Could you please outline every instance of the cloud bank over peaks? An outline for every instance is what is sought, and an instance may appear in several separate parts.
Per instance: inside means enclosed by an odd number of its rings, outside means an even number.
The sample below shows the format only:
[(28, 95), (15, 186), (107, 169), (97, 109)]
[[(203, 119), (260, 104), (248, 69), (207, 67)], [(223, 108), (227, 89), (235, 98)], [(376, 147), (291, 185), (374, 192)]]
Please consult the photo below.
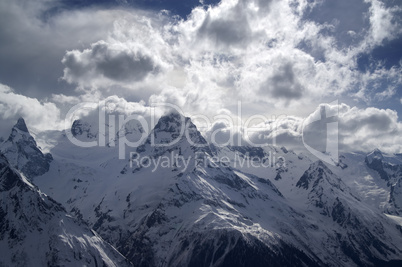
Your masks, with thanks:
[[(326, 108), (327, 114), (338, 114), (332, 121), (337, 123), (338, 127), (339, 151), (370, 151), (376, 148), (381, 148), (383, 151), (391, 153), (400, 153), (402, 150), (402, 124), (398, 119), (397, 112), (389, 109), (363, 108), (351, 107), (345, 104), (334, 105), (326, 104), (321, 104), (317, 108), (310, 116), (303, 118), (292, 116), (284, 116), (276, 121), (268, 121), (257, 126), (262, 129), (249, 136), (250, 140), (257, 144), (265, 144), (263, 143), (282, 145), (299, 151), (304, 149), (303, 137), (306, 139), (307, 133), (306, 127), (317, 119), (321, 117), (320, 113), (322, 108)], [(316, 128), (314, 128), (313, 137), (318, 140), (322, 133)], [(328, 133), (324, 137), (330, 136), (335, 133)], [(320, 130), (326, 131), (326, 127)], [(306, 142), (311, 140), (305, 140)]]
[[(4, 71), (0, 71), (0, 82), (13, 88), (2, 86), (2, 117), (8, 120), (18, 115), (44, 129), (50, 129), (52, 124), (58, 126), (71, 106), (84, 102), (112, 101), (136, 105), (147, 110), (154, 104), (166, 103), (179, 106), (187, 116), (201, 115), (211, 118), (223, 111), (231, 116), (237, 113), (237, 102), (241, 102), (243, 119), (258, 113), (268, 118), (285, 114), (280, 121), (266, 119), (262, 125), (262, 129), (249, 137), (259, 143), (275, 140), (296, 145), (300, 144), (303, 118), (319, 110), (321, 103), (339, 99), (339, 113), (340, 140), (344, 149), (363, 150), (378, 146), (383, 150), (400, 152), (400, 128), (402, 80), (402, 67), (397, 47), (402, 39), (401, 6), (393, 1), (367, 0), (356, 1), (264, 0), (223, 0), (214, 6), (202, 5), (194, 8), (187, 17), (175, 17), (166, 12), (146, 11), (129, 7), (107, 7), (95, 4), (84, 8), (50, 10), (46, 0), (27, 5), (19, 1), (8, 3), (0, 0), (0, 19), (10, 28), (1, 30), (0, 58)], [(221, 121), (215, 121), (202, 131), (210, 139), (214, 136), (223, 144), (230, 133), (236, 131), (243, 143), (245, 130)], [(36, 108), (34, 112), (29, 112), (26, 104)], [(18, 42), (24, 35), (29, 42)], [(40, 121), (35, 113), (48, 119)], [(45, 115), (46, 110), (52, 113)]]
[[(337, 114), (339, 146), (340, 151), (370, 151), (377, 147), (387, 153), (402, 153), (402, 124), (398, 119), (398, 112), (388, 109), (350, 107), (345, 104), (321, 104), (307, 117), (290, 116), (281, 115), (272, 120), (258, 114), (254, 122), (249, 120), (248, 116), (240, 118), (228, 110), (221, 109), (215, 116), (208, 116), (203, 113), (197, 114), (183, 113), (190, 117), (207, 140), (219, 146), (226, 145), (273, 145), (282, 146), (299, 151), (305, 150), (302, 141), (305, 127), (321, 116), (320, 111), (325, 108), (328, 114)], [(0, 113), (2, 117), (2, 129), (1, 136), (7, 137), (11, 128), (15, 123), (18, 117), (24, 117), (30, 130), (36, 133), (48, 130), (63, 129), (68, 129), (76, 119), (81, 119), (92, 125), (93, 130), (99, 129), (99, 112), (105, 115), (105, 127), (111, 127), (114, 122), (114, 133), (119, 130), (119, 116), (128, 121), (132, 119), (136, 122), (140, 116), (146, 123), (143, 128), (148, 133), (160, 117), (167, 112), (172, 111), (172, 106), (162, 103), (158, 106), (150, 106), (143, 102), (130, 102), (118, 96), (111, 96), (99, 102), (80, 102), (78, 108), (68, 117), (62, 116), (58, 107), (50, 102), (40, 102), (35, 99), (14, 93), (8, 86), (0, 85)], [(115, 138), (115, 134), (104, 137), (111, 142)], [(320, 136), (321, 132), (314, 132), (314, 136)], [(181, 112), (180, 107), (173, 107)], [(151, 116), (155, 116), (152, 121)]]

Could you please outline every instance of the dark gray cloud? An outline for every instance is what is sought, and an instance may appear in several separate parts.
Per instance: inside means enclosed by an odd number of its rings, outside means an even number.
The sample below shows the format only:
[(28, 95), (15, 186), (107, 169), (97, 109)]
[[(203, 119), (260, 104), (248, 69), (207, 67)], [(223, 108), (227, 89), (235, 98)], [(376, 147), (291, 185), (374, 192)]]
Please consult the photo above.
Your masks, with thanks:
[(59, 2), (37, 0), (33, 1), (10, 1), (0, 0), (0, 51), (0, 82), (9, 85), (18, 93), (41, 99), (48, 97), (51, 93), (72, 93), (74, 87), (58, 80), (63, 74), (63, 65), (60, 61), (66, 50), (87, 46), (103, 37), (113, 26), (111, 22), (112, 16), (98, 16), (95, 10), (92, 14), (90, 10), (74, 11), (68, 14), (61, 12), (50, 17), (46, 21), (42, 21), (43, 14), (48, 9), (54, 8)]
[(267, 11), (268, 13), (271, 9), (271, 3), (275, 0), (257, 0), (254, 2), (258, 5), (259, 9), (259, 12), (265, 15), (267, 15)]
[(156, 73), (159, 71), (159, 67), (150, 56), (143, 53), (141, 51), (135, 52), (129, 49), (110, 47), (108, 43), (101, 41), (92, 45), (90, 49), (84, 50), (83, 52), (73, 51), (67, 52), (62, 61), (66, 68), (65, 69), (64, 79), (70, 82), (75, 82), (80, 83), (82, 79), (95, 79), (100, 75), (112, 80), (125, 82), (134, 81), (141, 81), (150, 73)]
[(115, 56), (107, 55), (103, 60), (98, 63), (97, 68), (101, 73), (107, 77), (114, 80), (132, 80), (136, 81), (144, 79), (150, 71), (151, 72), (157, 69), (154, 62), (150, 57), (143, 55), (139, 54), (135, 56), (122, 52)]
[(261, 86), (260, 91), (261, 93), (266, 94), (278, 99), (290, 100), (301, 99), (304, 88), (299, 82), (294, 72), (293, 67), (291, 63), (285, 63), (277, 70), (275, 70), (275, 74), (268, 78), (265, 83)]
[(395, 128), (395, 122), (388, 113), (380, 110), (381, 111), (366, 112), (355, 116), (346, 120), (340, 120), (340, 131), (351, 132), (367, 129), (371, 131), (389, 131)]

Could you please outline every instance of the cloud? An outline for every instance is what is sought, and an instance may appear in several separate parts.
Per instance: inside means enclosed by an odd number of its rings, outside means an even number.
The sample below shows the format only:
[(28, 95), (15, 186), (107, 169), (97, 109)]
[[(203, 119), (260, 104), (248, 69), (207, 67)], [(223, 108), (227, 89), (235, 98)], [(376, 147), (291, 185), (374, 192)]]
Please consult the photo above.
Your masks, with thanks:
[[(397, 65), (388, 70), (379, 64), (369, 71), (360, 71), (356, 60), (363, 51), (369, 51), (384, 39), (391, 38), (389, 33), (383, 36), (375, 35), (378, 25), (386, 25), (397, 9), (369, 1), (352, 4), (342, 1), (333, 6), (326, 2), (321, 4), (304, 1), (295, 6), (288, 1), (232, 1), (226, 0), (215, 6), (194, 9), (187, 19), (180, 20), (142, 16), (135, 16), (121, 19), (104, 41), (95, 42), (88, 49), (68, 51), (64, 58), (65, 72), (64, 79), (81, 87), (96, 88), (108, 95), (104, 87), (112, 88), (119, 96), (130, 97), (136, 101), (142, 99), (151, 103), (170, 103), (178, 105), (187, 113), (213, 116), (217, 109), (225, 108), (235, 112), (234, 103), (241, 99), (244, 110), (250, 114), (254, 109), (264, 115), (284, 112), (301, 116), (310, 114), (323, 99), (334, 98), (371, 102), (375, 99), (381, 101), (392, 98), (401, 82), (401, 70)], [(296, 125), (294, 116), (291, 125), (283, 124), (276, 134), (253, 136), (259, 141), (272, 138), (295, 143), (300, 143), (300, 125)], [(328, 5), (335, 9), (332, 20), (323, 15), (314, 19), (306, 14), (314, 15), (317, 10), (332, 10)], [(341, 11), (348, 5), (348, 13), (362, 20), (356, 24)], [(216, 133), (223, 140), (231, 131), (225, 126)], [(351, 37), (350, 30), (359, 34), (352, 40), (345, 40)], [(143, 56), (144, 62), (140, 65), (137, 55)], [(131, 71), (141, 65), (141, 69), (135, 73)], [(390, 32), (397, 34), (395, 26)]]
[[(7, 3), (0, 1), (0, 20), (9, 27), (0, 30), (0, 59), (3, 63), (0, 68), (0, 81), (14, 88), (14, 94), (41, 100), (40, 103), (56, 103), (62, 116), (72, 105), (85, 101), (96, 101), (111, 97), (123, 98), (130, 103), (142, 103), (146, 106), (156, 103), (178, 104), (187, 115), (200, 114), (212, 117), (222, 108), (235, 114), (237, 101), (241, 101), (244, 116), (259, 115), (288, 114), (290, 119), (281, 123), (275, 132), (268, 130), (274, 123), (264, 124), (265, 129), (252, 137), (258, 142), (275, 139), (281, 142), (300, 143), (301, 117), (316, 111), (320, 103), (333, 99), (353, 105), (359, 105), (361, 114), (340, 123), (346, 135), (342, 136), (345, 147), (356, 149), (360, 144), (365, 150), (369, 144), (377, 144), (374, 139), (366, 144), (353, 137), (352, 125), (360, 136), (367, 130), (376, 136), (376, 119), (384, 121), (383, 132), (387, 129), (385, 147), (399, 149), (389, 141), (396, 139), (391, 131), (399, 131), (397, 118), (381, 109), (373, 111), (376, 115), (369, 115), (367, 109), (371, 105), (383, 108), (390, 101), (399, 102), (402, 80), (401, 65), (395, 61), (390, 65), (384, 64), (382, 59), (394, 57), (380, 55), (401, 38), (401, 7), (377, 0), (355, 1), (308, 1), (222, 0), (219, 4), (194, 8), (186, 18), (171, 17), (165, 12), (157, 13), (128, 8), (110, 9), (96, 5), (82, 9), (59, 9), (59, 2), (33, 1)], [(216, 136), (223, 142), (230, 132), (230, 126), (221, 124)], [(351, 117), (352, 107), (344, 108)], [(382, 47), (378, 56), (373, 56)]]
[(9, 87), (0, 83), (0, 114), (2, 121), (2, 125), (0, 133), (0, 136), (6, 137), (10, 134), (11, 128), (16, 122), (19, 117), (23, 117), (26, 121), (28, 128), (36, 132), (51, 130), (62, 129), (64, 125), (61, 123), (60, 116), (60, 111), (54, 103), (48, 102), (41, 102), (34, 98), (30, 98), (16, 93)]
[(222, 10), (216, 9), (210, 9), (210, 12), (207, 12), (203, 21), (197, 32), (197, 38), (200, 40), (207, 38), (212, 46), (219, 47), (223, 46), (225, 48), (232, 46), (241, 46), (244, 48), (250, 42), (252, 35), (252, 31), (248, 22), (247, 13), (243, 12), (244, 8), (247, 8), (242, 0), (235, 5)]
[(87, 49), (82, 52), (75, 50), (67, 52), (62, 61), (65, 66), (63, 79), (71, 83), (85, 84), (99, 76), (117, 82), (134, 82), (144, 80), (148, 74), (158, 74), (161, 67), (149, 52), (145, 51), (131, 49), (121, 44), (110, 44), (100, 40), (99, 42), (92, 44), (90, 49)]
[(227, 121), (218, 120), (213, 123), (211, 128), (207, 130), (204, 134), (206, 136), (206, 140), (211, 144), (218, 146), (228, 146), (226, 145), (236, 146), (247, 145), (246, 141), (242, 138), (242, 133), (238, 131), (239, 129)]
[(298, 82), (292, 67), (291, 63), (286, 63), (279, 68), (279, 69), (273, 76), (268, 78), (266, 82), (261, 86), (260, 91), (263, 93), (268, 92), (271, 96), (275, 98), (289, 100), (298, 99), (302, 97), (302, 93), (304, 90), (303, 86)]
[[(381, 10), (392, 15), (391, 8), (367, 2), (348, 6), (348, 12), (362, 19), (362, 23), (353, 24), (348, 16), (343, 16), (344, 1), (334, 6), (334, 21), (319, 19), (316, 10), (330, 10), (326, 2), (321, 4), (305, 1), (295, 5), (288, 1), (225, 0), (214, 6), (195, 8), (186, 19), (175, 19), (162, 14), (138, 13), (134, 10), (130, 16), (123, 16), (115, 21), (113, 29), (101, 41), (93, 42), (88, 48), (71, 50), (64, 55), (64, 80), (78, 88), (77, 92), (100, 91), (105, 97), (112, 93), (137, 101), (172, 101), (188, 112), (226, 108), (239, 99), (251, 110), (257, 104), (268, 113), (281, 109), (303, 110), (304, 114), (312, 112), (314, 107), (328, 97), (349, 98), (351, 94), (358, 101), (384, 97), (392, 97), (399, 83), (400, 69), (396, 66), (392, 72), (381, 71), (381, 66), (374, 67), (379, 75), (373, 76), (371, 71), (361, 72), (357, 67), (358, 55), (375, 47), (372, 35), (376, 15)], [(343, 45), (337, 45), (345, 38), (332, 33), (340, 31), (348, 32), (352, 30), (361, 33), (360, 39), (348, 43), (348, 49)], [(388, 83), (386, 91), (377, 81), (379, 77)], [(377, 92), (373, 93), (369, 86), (375, 86)]]
[(359, 132), (362, 132), (368, 130), (365, 134), (367, 135), (380, 133), (391, 132), (397, 128), (397, 116), (396, 112), (388, 109), (384, 110), (383, 109), (369, 108), (362, 110), (355, 107), (350, 109), (346, 112), (341, 115), (341, 126), (340, 130), (350, 133), (354, 132), (355, 135), (364, 134)]
[(370, 32), (372, 41), (374, 45), (380, 45), (385, 39), (392, 40), (401, 33), (401, 20), (398, 13), (402, 11), (401, 7), (395, 6), (387, 8), (384, 3), (378, 0), (367, 0), (365, 1), (371, 4), (370, 11), (370, 25), (371, 23)]
[[(313, 122), (321, 118), (320, 111), (325, 108), (327, 114), (339, 114), (331, 121), (338, 122), (338, 127), (339, 149), (342, 151), (370, 151), (377, 148), (390, 153), (400, 153), (402, 150), (402, 123), (398, 121), (398, 117), (397, 112), (389, 109), (380, 109), (371, 107), (362, 109), (344, 104), (337, 105), (321, 104), (311, 115), (305, 118), (292, 116), (285, 116), (276, 121), (268, 121), (262, 124), (257, 125), (260, 129), (249, 136), (249, 138), (254, 144), (279, 145), (283, 145), (298, 151), (305, 150), (302, 140), (303, 136), (306, 143), (314, 148), (320, 145), (313, 142), (321, 139), (326, 140), (328, 135), (335, 134), (326, 132), (326, 123), (323, 124), (324, 129), (317, 126), (308, 129)], [(321, 149), (325, 152), (325, 145)]]
[[(107, 33), (113, 29), (113, 23), (117, 18), (127, 15), (127, 11), (119, 10), (104, 10), (93, 8), (78, 10), (70, 10), (63, 7), (62, 1), (32, 0), (10, 1), (0, 0), (0, 24), (5, 26), (0, 28), (0, 62), (0, 82), (9, 85), (18, 93), (42, 99), (53, 93), (73, 94), (75, 86), (60, 82), (59, 78), (63, 75), (63, 65), (60, 61), (67, 50), (83, 48), (103, 38)], [(52, 13), (55, 8), (59, 11)]]

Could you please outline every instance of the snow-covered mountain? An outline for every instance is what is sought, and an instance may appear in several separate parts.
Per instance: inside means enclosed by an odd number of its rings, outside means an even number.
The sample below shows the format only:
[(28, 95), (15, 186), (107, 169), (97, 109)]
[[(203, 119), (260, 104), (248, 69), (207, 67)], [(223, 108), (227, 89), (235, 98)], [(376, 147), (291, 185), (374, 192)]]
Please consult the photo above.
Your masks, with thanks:
[(368, 168), (376, 172), (381, 179), (385, 181), (388, 187), (390, 188), (389, 199), (387, 207), (387, 212), (391, 214), (402, 215), (402, 186), (401, 188), (402, 180), (402, 158), (399, 154), (394, 156), (384, 155), (379, 149), (375, 149), (375, 150), (367, 155), (365, 159), (365, 162)]
[(127, 260), (86, 225), (82, 222), (68, 215), (62, 206), (51, 198), (42, 193), (25, 178), (12, 168), (5, 157), (0, 154), (0, 247), (1, 254), (0, 266), (130, 266)]
[(36, 142), (29, 132), (23, 118), (19, 118), (17, 122), (13, 128), (12, 128), (10, 136), (7, 140), (0, 144), (0, 152), (6, 156), (10, 164), (14, 167), (20, 170), (24, 173), (26, 177), (31, 178), (43, 174), (49, 170), (49, 164), (52, 160), (52, 156), (49, 154), (43, 154), (37, 146)]
[[(51, 150), (53, 159), (47, 172), (32, 178), (41, 190), (66, 206), (68, 211), (86, 222), (104, 239), (115, 247), (137, 266), (360, 266), (397, 265), (402, 263), (402, 226), (397, 212), (392, 215), (383, 215), (400, 200), (400, 177), (394, 167), (383, 166), (390, 178), (386, 181), (371, 166), (374, 157), (361, 153), (352, 153), (341, 155), (338, 166), (326, 166), (323, 162), (313, 160), (302, 154), (297, 154), (282, 147), (216, 147), (207, 143), (190, 119), (175, 113), (162, 117), (140, 147), (126, 147), (125, 160), (119, 159), (118, 146), (90, 147), (77, 147), (70, 143), (63, 131), (52, 142), (56, 144)], [(82, 120), (73, 125), (72, 132), (82, 140), (96, 140), (95, 127)], [(139, 136), (144, 133), (140, 125), (133, 123), (118, 131), (115, 142), (127, 135)], [(399, 156), (386, 156), (387, 163), (395, 165)]]

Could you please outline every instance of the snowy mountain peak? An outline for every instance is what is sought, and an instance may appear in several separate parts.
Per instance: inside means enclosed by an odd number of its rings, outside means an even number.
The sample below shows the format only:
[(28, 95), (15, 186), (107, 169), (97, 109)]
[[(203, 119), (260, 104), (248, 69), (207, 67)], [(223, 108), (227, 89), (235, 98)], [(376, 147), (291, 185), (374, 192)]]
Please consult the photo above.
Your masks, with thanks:
[(318, 160), (310, 165), (309, 169), (305, 171), (303, 175), (299, 180), (296, 185), (297, 187), (307, 189), (312, 185), (315, 186), (322, 180), (324, 179), (329, 180), (329, 177), (333, 176), (333, 174), (331, 170), (320, 160)]
[(381, 161), (385, 158), (384, 157), (381, 151), (377, 148), (372, 151), (373, 152), (368, 153), (366, 157), (366, 161), (368, 164), (372, 164), (373, 162), (373, 160), (377, 160)]
[(29, 132), (26, 126), (24, 119), (20, 118), (16, 124), (12, 129), (11, 133), (8, 139), (0, 145), (0, 152), (4, 154), (11, 166), (21, 171), (26, 177), (31, 178), (45, 173), (49, 168), (49, 164), (52, 160), (52, 156), (49, 154), (44, 155), (37, 146), (36, 142)]
[(10, 135), (7, 141), (14, 141), (14, 142), (22, 138), (23, 139), (26, 141), (28, 141), (35, 144), (36, 147), (36, 143), (33, 138), (30, 134), (28, 129), (23, 118), (20, 117), (17, 122), (13, 127)]
[(380, 150), (376, 149), (370, 153), (366, 155), (365, 160), (366, 165), (371, 169), (377, 172), (383, 180), (388, 181), (390, 180), (390, 176), (386, 170), (389, 166), (390, 167), (388, 163), (384, 161), (384, 157)]
[(15, 128), (20, 130), (24, 132), (29, 132), (25, 123), (25, 120), (21, 117), (20, 117), (14, 127)]
[(313, 162), (310, 166), (310, 168), (321, 168), (327, 170), (327, 171), (332, 173), (332, 172), (321, 160), (317, 160), (319, 161)]
[(144, 144), (137, 148), (137, 152), (141, 152), (148, 151), (156, 157), (163, 154), (167, 151), (180, 150), (180, 153), (187, 151), (203, 151), (212, 154), (210, 146), (192, 122), (190, 118), (183, 116), (177, 112), (173, 112), (160, 118), (158, 122), (147, 138)]
[(158, 122), (155, 126), (153, 130), (154, 134), (165, 132), (166, 133), (170, 133), (171, 137), (175, 138), (182, 134), (184, 137), (187, 133), (191, 139), (191, 137), (198, 137), (200, 140), (196, 140), (204, 144), (208, 143), (205, 140), (198, 131), (196, 127), (192, 122), (190, 118), (184, 116), (176, 112), (171, 113), (161, 117)]
[(172, 113), (162, 116), (159, 120), (154, 129), (157, 130), (161, 131), (174, 132), (180, 129), (181, 125), (186, 123), (186, 118), (177, 112), (172, 112)]

